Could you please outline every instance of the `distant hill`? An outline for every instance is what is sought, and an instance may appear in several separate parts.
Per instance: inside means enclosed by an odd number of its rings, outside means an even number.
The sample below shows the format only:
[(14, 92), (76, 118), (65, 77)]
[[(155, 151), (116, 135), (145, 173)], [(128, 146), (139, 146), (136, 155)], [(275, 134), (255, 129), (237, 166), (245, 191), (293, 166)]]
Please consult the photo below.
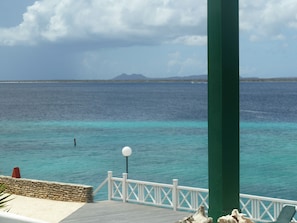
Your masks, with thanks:
[(123, 73), (124, 74), (119, 75), (112, 79), (113, 80), (145, 80), (150, 79), (141, 74), (129, 74), (131, 75), (127, 74)]
[(129, 81), (135, 81), (152, 80), (164, 80), (173, 81), (194, 80), (206, 81), (207, 79), (207, 75), (200, 75), (182, 76), (178, 76), (162, 78), (149, 78), (141, 74), (128, 74), (122, 73), (124, 74), (119, 75), (112, 79), (112, 80)]
[[(206, 82), (209, 76), (205, 75), (199, 75), (181, 76), (177, 76), (161, 78), (149, 78), (142, 74), (128, 74), (122, 73), (124, 74), (119, 75), (112, 79), (110, 80), (115, 81), (131, 81), (135, 82), (140, 81), (162, 81), (166, 82), (183, 81), (189, 81)], [(297, 77), (293, 77), (285, 78), (287, 77), (272, 78), (268, 78), (248, 77), (240, 77), (240, 81), (246, 81), (250, 82), (251, 81), (255, 82), (262, 81), (297, 81)]]

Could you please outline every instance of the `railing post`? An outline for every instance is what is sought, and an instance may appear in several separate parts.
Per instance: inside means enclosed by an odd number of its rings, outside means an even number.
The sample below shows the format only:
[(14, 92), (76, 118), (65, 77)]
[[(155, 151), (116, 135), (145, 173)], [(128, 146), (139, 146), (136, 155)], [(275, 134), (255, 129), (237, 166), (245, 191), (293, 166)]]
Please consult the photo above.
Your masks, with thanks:
[(145, 201), (144, 196), (144, 187), (146, 187), (142, 184), (139, 184), (138, 182), (138, 197), (140, 202), (144, 202)]
[(275, 203), (274, 206), (275, 204), (274, 215), (274, 222), (276, 220), (279, 215), (279, 214), (281, 211), (284, 205), (283, 203)]
[(113, 185), (112, 180), (112, 171), (108, 171), (108, 200), (111, 200), (112, 198), (113, 189), (112, 188)]
[(161, 186), (157, 185), (155, 185), (154, 188), (155, 204), (160, 205), (162, 204), (161, 191)]
[(178, 179), (173, 179), (173, 183), (172, 196), (173, 210), (176, 211), (178, 206), (178, 188), (177, 190), (178, 184)]
[(122, 189), (122, 192), (123, 202), (126, 202), (127, 200), (127, 173), (123, 173)]
[(261, 210), (260, 207), (261, 207), (260, 203), (261, 201), (257, 199), (255, 202), (256, 215), (255, 213), (255, 215), (257, 219), (260, 219), (261, 214)]

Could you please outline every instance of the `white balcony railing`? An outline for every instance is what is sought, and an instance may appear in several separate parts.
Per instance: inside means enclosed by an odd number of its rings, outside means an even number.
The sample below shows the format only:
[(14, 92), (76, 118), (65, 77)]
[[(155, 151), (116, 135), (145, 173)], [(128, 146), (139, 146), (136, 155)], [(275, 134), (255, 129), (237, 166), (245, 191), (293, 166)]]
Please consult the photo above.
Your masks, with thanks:
[[(188, 211), (196, 211), (202, 204), (208, 211), (208, 189), (180, 186), (178, 184), (178, 180), (174, 179), (172, 184), (165, 184), (143, 181), (128, 179), (126, 173), (124, 173), (122, 178), (114, 177), (112, 175), (112, 171), (108, 171), (108, 176), (94, 192), (94, 195), (99, 192), (102, 187), (107, 183), (108, 187), (108, 200), (120, 200), (124, 202), (128, 202), (151, 205), (168, 208), (172, 208), (173, 210)], [(275, 221), (281, 210), (284, 205), (293, 205), (297, 206), (297, 201), (278, 199), (266, 197), (249, 195), (245, 194), (240, 194), (240, 198), (241, 212), (245, 214), (249, 218), (255, 221), (259, 221), (266, 222)], [(294, 217), (293, 221), (297, 222)]]

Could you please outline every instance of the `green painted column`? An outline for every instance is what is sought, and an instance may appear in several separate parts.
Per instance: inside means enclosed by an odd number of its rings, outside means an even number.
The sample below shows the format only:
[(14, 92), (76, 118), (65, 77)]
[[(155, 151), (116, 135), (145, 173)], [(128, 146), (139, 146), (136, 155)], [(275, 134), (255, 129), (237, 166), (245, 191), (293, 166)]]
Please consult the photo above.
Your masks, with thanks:
[(240, 191), (239, 176), (239, 123), (239, 31), (238, 0), (208, 0), (208, 131), (209, 191), (209, 216), (213, 217), (215, 223), (217, 218), (223, 215), (230, 214), (234, 208), (239, 208), (239, 195)]

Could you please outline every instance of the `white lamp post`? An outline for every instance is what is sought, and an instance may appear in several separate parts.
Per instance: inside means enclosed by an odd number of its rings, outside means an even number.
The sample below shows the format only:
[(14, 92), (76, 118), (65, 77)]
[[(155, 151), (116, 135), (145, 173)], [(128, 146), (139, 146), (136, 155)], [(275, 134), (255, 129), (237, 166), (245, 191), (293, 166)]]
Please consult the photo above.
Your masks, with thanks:
[(126, 156), (126, 172), (128, 175), (128, 158), (132, 153), (132, 149), (130, 147), (126, 146), (122, 148), (122, 154), (125, 158)]

